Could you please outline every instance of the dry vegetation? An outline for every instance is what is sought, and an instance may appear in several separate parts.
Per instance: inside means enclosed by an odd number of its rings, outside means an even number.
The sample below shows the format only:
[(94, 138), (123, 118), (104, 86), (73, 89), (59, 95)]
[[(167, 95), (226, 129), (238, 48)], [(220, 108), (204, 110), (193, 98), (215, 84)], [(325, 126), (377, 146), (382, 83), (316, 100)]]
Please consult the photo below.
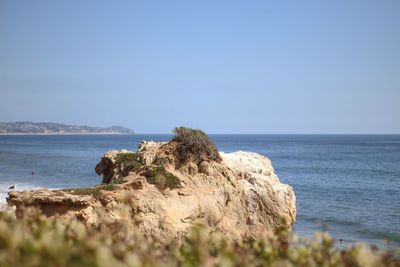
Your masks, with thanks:
[(208, 137), (206, 133), (201, 130), (197, 129), (193, 129), (184, 127), (176, 127), (173, 131), (175, 135), (171, 140), (177, 142), (176, 155), (175, 155), (179, 162), (179, 163), (184, 164), (190, 161), (197, 163), (204, 161), (212, 161), (221, 162), (222, 159), (213, 141)]
[(17, 220), (11, 215), (4, 212), (0, 213), (0, 267), (44, 267), (48, 266), (67, 267), (97, 267), (172, 266), (230, 266), (234, 267), (253, 266), (400, 266), (400, 256), (399, 251), (379, 251), (360, 245), (343, 250), (334, 247), (334, 242), (326, 235), (321, 234), (315, 241), (297, 241), (288, 246), (282, 246), (279, 238), (251, 240), (239, 242), (234, 242), (217, 233), (209, 233), (203, 227), (195, 226), (181, 243), (174, 240), (164, 243), (153, 240), (147, 239), (137, 234), (123, 221), (117, 224), (108, 225), (105, 220), (99, 227), (87, 227), (75, 220), (65, 222), (52, 218), (46, 218), (39, 214), (37, 210), (30, 209), (22, 220)]
[(95, 197), (98, 197), (101, 193), (102, 190), (107, 191), (113, 191), (117, 188), (112, 184), (100, 184), (95, 187), (91, 188), (74, 188), (64, 189), (58, 190), (69, 194), (76, 195), (91, 195)]

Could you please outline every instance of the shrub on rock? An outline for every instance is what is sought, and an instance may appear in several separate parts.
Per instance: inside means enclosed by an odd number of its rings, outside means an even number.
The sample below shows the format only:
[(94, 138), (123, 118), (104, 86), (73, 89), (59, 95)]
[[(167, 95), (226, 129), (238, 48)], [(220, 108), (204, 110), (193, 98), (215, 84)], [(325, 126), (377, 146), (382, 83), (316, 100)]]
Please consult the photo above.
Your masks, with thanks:
[(175, 135), (172, 139), (173, 142), (174, 140), (177, 144), (175, 155), (178, 160), (180, 164), (185, 164), (192, 161), (192, 162), (199, 163), (203, 161), (212, 161), (221, 162), (222, 159), (213, 141), (208, 137), (206, 133), (201, 130), (197, 129), (193, 129), (184, 127), (177, 127), (172, 131)]
[(143, 172), (142, 173), (142, 174), (146, 179), (147, 182), (151, 184), (155, 184), (158, 188), (163, 189), (168, 188), (172, 189), (181, 187), (180, 180), (180, 179), (171, 173), (165, 170), (166, 169), (162, 166), (147, 166)]
[(137, 171), (143, 165), (142, 162), (142, 157), (137, 153), (118, 153), (116, 157), (116, 162), (120, 167), (123, 176), (124, 176), (128, 175), (130, 171)]

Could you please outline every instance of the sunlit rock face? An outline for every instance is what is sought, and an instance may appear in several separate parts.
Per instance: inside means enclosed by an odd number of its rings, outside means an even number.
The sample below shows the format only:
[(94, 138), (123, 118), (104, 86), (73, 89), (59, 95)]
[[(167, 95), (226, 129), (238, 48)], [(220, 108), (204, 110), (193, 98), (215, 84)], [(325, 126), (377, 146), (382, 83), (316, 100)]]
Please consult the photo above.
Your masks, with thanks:
[[(22, 216), (25, 206), (37, 206), (48, 216), (74, 217), (90, 225), (97, 225), (105, 220), (110, 223), (123, 222), (130, 225), (131, 229), (159, 239), (180, 238), (185, 235), (190, 227), (199, 223), (205, 225), (212, 231), (219, 231), (234, 239), (271, 235), (284, 226), (289, 227), (295, 222), (296, 216), (295, 194), (291, 186), (281, 183), (276, 175), (269, 159), (259, 154), (248, 152), (220, 153), (223, 162), (210, 161), (178, 163), (175, 157), (176, 143), (141, 142), (137, 151), (111, 151), (105, 154), (96, 168), (96, 172), (103, 176), (103, 184), (94, 190), (84, 191), (51, 191), (11, 192), (8, 198), (8, 204), (17, 206), (17, 215)], [(117, 158), (120, 153), (131, 153), (140, 165), (119, 164)], [(165, 186), (170, 176), (180, 183), (171, 187)], [(150, 169), (160, 171), (151, 173)], [(157, 181), (163, 182), (161, 187)]]

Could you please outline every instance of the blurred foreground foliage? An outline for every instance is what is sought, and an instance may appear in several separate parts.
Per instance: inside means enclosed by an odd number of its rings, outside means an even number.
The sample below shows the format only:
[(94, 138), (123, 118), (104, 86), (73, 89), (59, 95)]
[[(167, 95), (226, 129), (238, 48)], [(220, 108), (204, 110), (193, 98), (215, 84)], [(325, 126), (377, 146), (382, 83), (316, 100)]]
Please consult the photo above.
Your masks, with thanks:
[(147, 239), (128, 228), (128, 224), (122, 221), (116, 225), (108, 225), (106, 221), (97, 227), (87, 227), (76, 220), (63, 221), (52, 218), (46, 218), (34, 209), (25, 210), (25, 217), (17, 220), (12, 214), (0, 211), (0, 267), (43, 267), (47, 266), (68, 267), (80, 267), (167, 266), (219, 266), (223, 267), (262, 266), (400, 266), (400, 256), (398, 250), (388, 250), (380, 251), (362, 244), (341, 250), (334, 246), (334, 241), (325, 234), (321, 234), (311, 241), (301, 240), (293, 240), (289, 246), (282, 245), (279, 236), (275, 238), (251, 240), (236, 242), (230, 240), (218, 233), (210, 233), (204, 228), (200, 226), (194, 226), (184, 240), (180, 241), (174, 240), (163, 242)]

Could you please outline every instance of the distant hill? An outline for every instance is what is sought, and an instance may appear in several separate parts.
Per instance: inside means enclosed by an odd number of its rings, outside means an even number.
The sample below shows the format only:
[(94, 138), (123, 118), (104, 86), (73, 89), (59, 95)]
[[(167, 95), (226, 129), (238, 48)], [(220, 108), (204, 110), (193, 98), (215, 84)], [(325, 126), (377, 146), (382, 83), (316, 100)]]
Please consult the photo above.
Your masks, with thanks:
[(11, 122), (1, 123), (0, 121), (0, 134), (133, 134), (134, 132), (130, 129), (118, 126), (113, 126), (106, 128), (96, 127), (82, 126), (68, 125), (55, 123), (45, 122)]

